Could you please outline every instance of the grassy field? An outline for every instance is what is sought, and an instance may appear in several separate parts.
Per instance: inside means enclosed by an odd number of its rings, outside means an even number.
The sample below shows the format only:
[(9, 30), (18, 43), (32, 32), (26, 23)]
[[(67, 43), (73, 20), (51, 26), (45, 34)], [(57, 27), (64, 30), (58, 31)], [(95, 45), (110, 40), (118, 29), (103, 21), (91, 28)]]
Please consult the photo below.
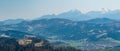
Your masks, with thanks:
[(55, 42), (62, 42), (65, 43), (60, 45), (65, 45), (69, 46), (76, 47), (82, 46), (82, 43), (78, 41), (68, 40), (58, 40), (48, 39), (48, 41), (52, 42), (50, 43)]

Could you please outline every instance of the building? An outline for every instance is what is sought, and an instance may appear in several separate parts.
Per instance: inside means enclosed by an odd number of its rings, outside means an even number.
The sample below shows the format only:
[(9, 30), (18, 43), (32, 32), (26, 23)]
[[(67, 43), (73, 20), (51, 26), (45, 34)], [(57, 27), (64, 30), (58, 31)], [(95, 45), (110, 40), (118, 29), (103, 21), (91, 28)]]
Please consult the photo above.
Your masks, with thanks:
[(32, 43), (32, 40), (28, 39), (22, 39), (24, 40), (20, 40), (18, 41), (19, 45), (27, 45)]
[(44, 42), (42, 40), (41, 42), (35, 43), (34, 46), (36, 47), (40, 47), (44, 45)]

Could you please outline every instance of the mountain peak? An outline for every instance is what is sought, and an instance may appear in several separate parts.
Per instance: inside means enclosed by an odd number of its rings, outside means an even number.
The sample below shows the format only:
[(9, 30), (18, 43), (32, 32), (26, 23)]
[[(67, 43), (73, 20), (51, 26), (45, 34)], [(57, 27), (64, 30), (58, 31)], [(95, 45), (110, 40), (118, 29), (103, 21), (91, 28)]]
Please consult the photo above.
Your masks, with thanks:
[(65, 12), (58, 15), (72, 15), (76, 14), (80, 14), (82, 13), (78, 10), (72, 10)]

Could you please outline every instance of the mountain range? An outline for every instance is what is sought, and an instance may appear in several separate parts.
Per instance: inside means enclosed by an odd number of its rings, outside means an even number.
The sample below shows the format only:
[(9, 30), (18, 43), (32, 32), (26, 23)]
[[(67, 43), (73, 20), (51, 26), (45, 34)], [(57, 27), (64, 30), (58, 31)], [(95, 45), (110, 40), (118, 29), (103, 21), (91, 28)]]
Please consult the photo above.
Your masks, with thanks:
[[(120, 32), (120, 22), (118, 21), (106, 18), (98, 18), (85, 21), (74, 21), (66, 19), (58, 18), (55, 18), (51, 19), (43, 19), (28, 21), (24, 21), (20, 23), (16, 24), (8, 25), (4, 25), (2, 26), (1, 24), (0, 29), (2, 31), (13, 30), (23, 32), (27, 32), (33, 34), (35, 36), (42, 36), (47, 38), (45, 39), (47, 39), (52, 43), (53, 43), (57, 44), (61, 42), (62, 44), (66, 45), (70, 46), (68, 45), (74, 46), (77, 42), (79, 44), (74, 47), (81, 48), (81, 47), (84, 48), (92, 49), (91, 47), (92, 45), (93, 49), (97, 46), (97, 48), (101, 48), (105, 47), (116, 46), (120, 44), (119, 42), (120, 40), (120, 34), (119, 36)], [(13, 35), (11, 36), (14, 36), (16, 34), (16, 37), (20, 37), (19, 35), (21, 34), (26, 35), (22, 33), (16, 33)], [(70, 44), (74, 42), (75, 44)], [(9, 34), (4, 33), (7, 35)], [(70, 43), (67, 42), (72, 42)], [(102, 44), (100, 45), (97, 44)], [(81, 44), (83, 45), (80, 45)], [(105, 45), (107, 46), (104, 46)]]
[[(115, 20), (119, 21), (120, 17), (119, 13), (120, 15), (120, 10), (116, 10), (102, 11), (91, 11), (84, 13), (80, 12), (82, 11), (76, 10), (73, 10), (69, 11), (58, 14), (44, 15), (36, 19), (36, 20), (43, 19), (51, 19), (55, 18), (68, 19), (74, 21), (84, 21), (98, 18), (106, 18)], [(15, 24), (25, 21), (29, 21), (28, 20), (20, 19), (7, 19), (9, 20), (0, 21), (0, 25), (4, 25)]]
[(47, 15), (43, 16), (38, 19), (32, 20), (30, 21), (18, 19), (19, 20), (11, 20), (7, 22), (7, 21), (0, 22), (0, 35), (6, 35), (7, 37), (22, 38), (27, 34), (28, 35), (37, 36), (37, 38), (44, 37), (49, 41), (54, 44), (61, 45), (72, 46), (77, 48), (86, 49), (97, 49), (109, 47), (112, 47), (120, 45), (120, 24), (119, 17), (120, 11), (118, 10), (111, 11), (107, 12), (96, 11), (92, 11), (87, 13), (81, 13), (80, 11), (76, 10), (75, 11), (71, 11), (63, 13), (56, 15)]
[(50, 15), (46, 15), (42, 16), (39, 18), (37, 19), (47, 19), (56, 18), (60, 18), (67, 19), (75, 21), (83, 21), (97, 18), (106, 18), (118, 20), (120, 19), (120, 15), (118, 14), (120, 14), (120, 10), (116, 10), (102, 11), (90, 11), (86, 13), (83, 13), (78, 10), (70, 10), (72, 11), (64, 12), (60, 14), (55, 15), (55, 14)]

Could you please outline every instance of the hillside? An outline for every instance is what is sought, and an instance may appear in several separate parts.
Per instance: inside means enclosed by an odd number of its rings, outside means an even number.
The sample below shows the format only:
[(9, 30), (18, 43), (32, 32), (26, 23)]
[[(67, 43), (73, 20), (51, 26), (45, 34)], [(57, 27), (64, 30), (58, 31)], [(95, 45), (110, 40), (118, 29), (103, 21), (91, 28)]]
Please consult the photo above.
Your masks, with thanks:
[[(105, 18), (101, 19), (102, 18), (98, 19), (94, 19), (86, 21), (74, 21), (66, 19), (54, 18), (56, 19), (41, 19), (39, 20), (25, 21), (18, 24), (8, 25), (4, 26), (6, 25), (0, 27), (1, 30), (14, 30), (24, 32), (28, 32), (34, 35), (40, 37), (38, 36), (42, 36), (47, 37), (48, 40), (52, 42), (50, 43), (54, 43), (58, 45), (58, 44), (61, 45), (73, 46), (79, 48), (85, 48), (92, 49), (91, 47), (92, 45), (93, 49), (96, 48), (101, 48), (113, 46), (116, 46), (120, 44), (120, 37), (119, 39), (120, 35), (119, 36), (120, 32), (120, 22)], [(104, 23), (100, 22), (102, 21), (106, 23)], [(60, 44), (58, 43), (61, 42)]]
[[(68, 47), (62, 46), (64, 47), (60, 46), (62, 47), (59, 46), (56, 46), (51, 44), (50, 45), (48, 41), (34, 38), (28, 40), (32, 40), (32, 42), (30, 44), (24, 45), (19, 44), (19, 39), (9, 38), (3, 37), (5, 38), (0, 38), (0, 50), (3, 51), (62, 51), (66, 50), (71, 51), (82, 51), (77, 49), (76, 49), (72, 47)], [(42, 45), (37, 45), (37, 46), (35, 45), (40, 43)], [(26, 40), (26, 42), (27, 42), (27, 41)], [(41, 43), (42, 42), (44, 43)], [(12, 48), (11, 49), (11, 47), (12, 47)]]

